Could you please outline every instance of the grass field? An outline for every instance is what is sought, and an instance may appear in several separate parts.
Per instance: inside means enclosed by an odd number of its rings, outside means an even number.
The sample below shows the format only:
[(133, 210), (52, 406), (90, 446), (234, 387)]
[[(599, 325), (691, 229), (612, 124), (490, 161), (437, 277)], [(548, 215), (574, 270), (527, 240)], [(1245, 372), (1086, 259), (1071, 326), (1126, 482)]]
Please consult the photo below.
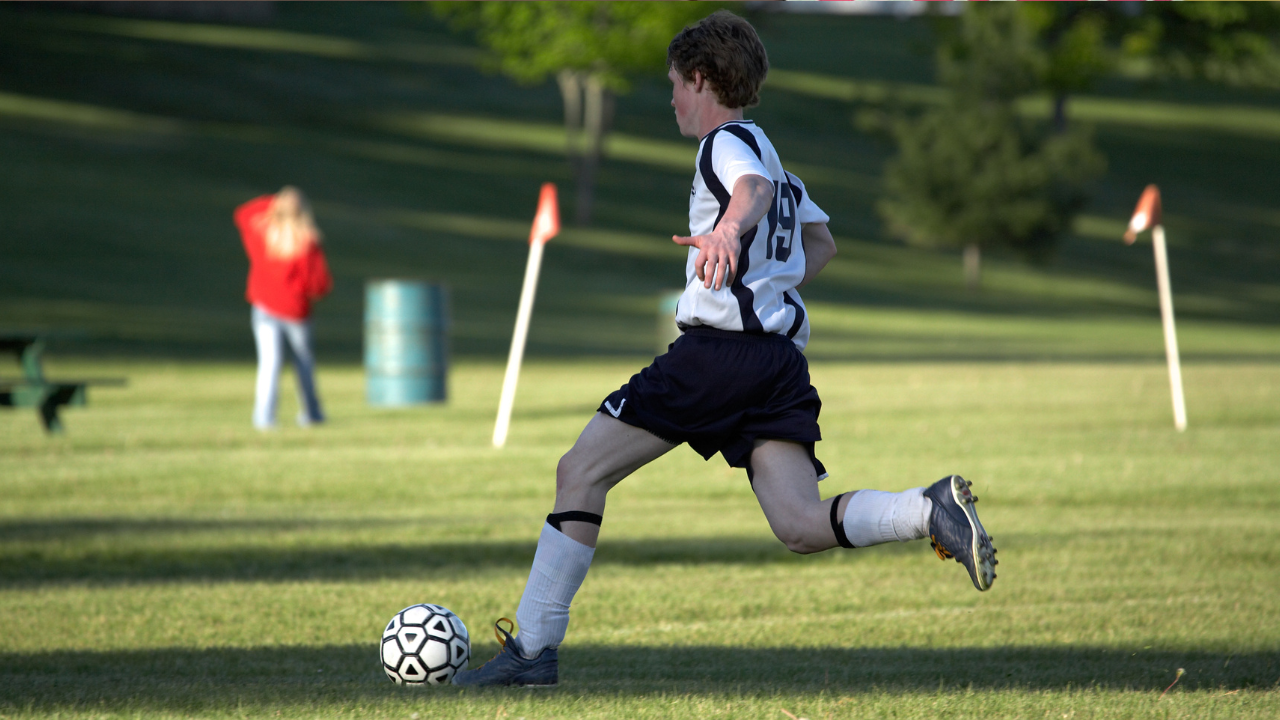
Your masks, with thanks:
[[(31, 411), (0, 413), (0, 718), (20, 717), (763, 718), (1274, 718), (1280, 716), (1280, 282), (1280, 218), (1273, 185), (1280, 154), (1280, 93), (1111, 79), (1070, 105), (1074, 119), (1093, 123), (1110, 165), (1091, 203), (1047, 266), (990, 252), (981, 293), (965, 292), (957, 254), (909, 249), (884, 238), (873, 210), (886, 146), (854, 130), (854, 114), (888, 92), (922, 103), (934, 98), (927, 25), (912, 19), (755, 15), (775, 71), (753, 115), (831, 216), (841, 255), (805, 292), (815, 336), (807, 351), (823, 401), (821, 457), (832, 471), (825, 495), (865, 486), (898, 491), (956, 471), (975, 481), (983, 518), (1001, 550), (1000, 580), (984, 595), (922, 543), (794, 557), (772, 538), (742, 474), (680, 448), (615, 490), (594, 567), (579, 597), (562, 657), (562, 687), (550, 692), (397, 690), (377, 668), (377, 635), (391, 614), (412, 602), (442, 602), (469, 623), (479, 661), (496, 651), (488, 623), (513, 614), (553, 492), (554, 466), (603, 396), (652, 356), (658, 293), (681, 284), (682, 252), (666, 239), (682, 229), (694, 148), (675, 133), (661, 70), (620, 99), (592, 225), (568, 228), (548, 246), (509, 447), (488, 446), (538, 184), (555, 180), (572, 218), (574, 192), (558, 134), (561, 101), (552, 85), (521, 87), (477, 69), (478, 51), (423, 12), (392, 4), (281, 3), (266, 27), (109, 16), (42, 4), (0, 4), (0, 329), (51, 332), (50, 376), (127, 376), (127, 388), (92, 388), (89, 407), (66, 411), (67, 435), (44, 437)], [(310, 430), (251, 431), (252, 343), (243, 296), (245, 262), (229, 217), (234, 205), (292, 181), (313, 195), (337, 287), (316, 311), (320, 388), (332, 422)], [(432, 278), (451, 286), (453, 367), (448, 405), (392, 412), (367, 408), (359, 366), (364, 280), (393, 274)], [(1118, 242), (1140, 188), (1155, 180), (1164, 190), (1190, 429), (1174, 433), (1149, 248)], [(1023, 111), (1043, 116), (1043, 101), (1028, 97)], [(280, 417), (294, 416), (287, 387)]]
[[(1191, 427), (1184, 435), (1172, 431), (1165, 372), (1159, 364), (815, 364), (812, 374), (825, 399), (820, 455), (833, 471), (824, 494), (860, 487), (903, 489), (957, 470), (975, 481), (985, 522), (1001, 548), (1000, 577), (990, 593), (977, 594), (957, 564), (939, 562), (924, 542), (802, 557), (789, 554), (771, 535), (741, 473), (681, 448), (644, 469), (614, 492), (596, 562), (580, 595), (562, 657), (562, 687), (552, 692), (396, 689), (380, 672), (376, 649), (381, 626), (397, 609), (423, 600), (446, 604), (469, 624), (480, 660), (497, 649), (487, 624), (515, 611), (542, 516), (550, 508), (555, 464), (603, 393), (626, 379), (635, 362), (536, 363), (525, 373), (509, 447), (497, 452), (488, 445), (501, 367), (467, 363), (454, 371), (449, 405), (393, 412), (368, 409), (358, 368), (324, 367), (319, 379), (334, 422), (325, 427), (261, 435), (248, 428), (252, 372), (248, 365), (133, 362), (93, 369), (128, 375), (130, 387), (95, 391), (90, 408), (67, 412), (68, 435), (46, 439), (29, 412), (0, 414), (0, 716), (7, 717), (659, 717), (1048, 717), (1275, 717), (1280, 711), (1280, 532), (1274, 449), (1280, 442), (1280, 370), (1271, 365), (1195, 363), (1186, 368)], [(51, 369), (67, 375), (89, 369), (72, 362)], [(1162, 698), (1180, 666), (1188, 673)]]

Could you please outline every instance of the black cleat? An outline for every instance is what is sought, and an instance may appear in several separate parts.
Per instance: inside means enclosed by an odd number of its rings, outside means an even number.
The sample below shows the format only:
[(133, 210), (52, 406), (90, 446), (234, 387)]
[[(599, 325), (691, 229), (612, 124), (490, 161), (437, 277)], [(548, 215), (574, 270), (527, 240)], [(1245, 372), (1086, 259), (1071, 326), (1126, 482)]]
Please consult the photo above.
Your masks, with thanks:
[(996, 577), (994, 568), (998, 561), (994, 558), (996, 551), (978, 518), (974, 506), (978, 499), (969, 490), (971, 483), (955, 474), (938, 481), (925, 490), (924, 495), (933, 502), (929, 523), (929, 534), (932, 546), (940, 559), (953, 558), (967, 569), (976, 588), (980, 591), (988, 590)]
[(514, 626), (509, 619), (501, 618), (495, 625), (495, 634), (502, 646), (498, 655), (478, 668), (459, 672), (453, 678), (453, 684), (460, 686), (505, 686), (528, 687), (552, 687), (558, 685), (558, 653), (556, 648), (546, 648), (534, 659), (523, 658), (519, 641), (499, 624), (504, 620)]

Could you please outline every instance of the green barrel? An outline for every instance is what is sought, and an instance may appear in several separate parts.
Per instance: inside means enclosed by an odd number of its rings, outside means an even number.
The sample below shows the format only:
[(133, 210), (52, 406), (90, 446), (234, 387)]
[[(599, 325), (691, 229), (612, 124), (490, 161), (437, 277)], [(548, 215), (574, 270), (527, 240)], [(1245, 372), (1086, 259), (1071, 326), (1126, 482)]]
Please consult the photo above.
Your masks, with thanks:
[(447, 392), (447, 336), (448, 300), (446, 290), (441, 286), (413, 280), (384, 279), (369, 281), (366, 286), (365, 325), (365, 365), (367, 384), (367, 400), (370, 405), (391, 407), (445, 401)]

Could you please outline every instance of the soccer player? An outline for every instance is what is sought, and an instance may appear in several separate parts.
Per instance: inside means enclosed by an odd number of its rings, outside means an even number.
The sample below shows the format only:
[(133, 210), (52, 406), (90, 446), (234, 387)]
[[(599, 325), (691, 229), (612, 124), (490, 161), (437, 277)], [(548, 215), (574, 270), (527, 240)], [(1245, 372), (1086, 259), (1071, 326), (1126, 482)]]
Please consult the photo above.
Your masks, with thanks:
[(817, 482), (828, 475), (814, 453), (821, 404), (802, 353), (811, 329), (798, 290), (811, 280), (837, 252), (824, 214), (797, 177), (786, 171), (762, 129), (743, 117), (743, 108), (755, 105), (768, 68), (767, 53), (750, 23), (723, 9), (680, 32), (668, 47), (668, 63), (676, 121), (683, 136), (700, 139), (689, 203), (690, 235), (672, 240), (689, 248), (685, 286), (675, 318), (683, 333), (665, 353), (606, 398), (558, 467), (555, 506), (542, 529), (530, 575), (517, 611), (518, 635), (495, 622), (503, 647), (495, 659), (454, 677), (459, 686), (548, 686), (558, 684), (558, 647), (567, 629), (570, 605), (591, 564), (609, 489), (639, 468), (685, 442), (707, 459), (719, 451), (730, 466), (744, 468), (772, 531), (791, 550), (800, 554), (930, 537), (938, 556), (962, 563), (978, 591), (987, 590), (995, 578), (995, 551), (976, 514), (968, 482), (956, 475), (900, 493), (860, 490), (821, 500)]

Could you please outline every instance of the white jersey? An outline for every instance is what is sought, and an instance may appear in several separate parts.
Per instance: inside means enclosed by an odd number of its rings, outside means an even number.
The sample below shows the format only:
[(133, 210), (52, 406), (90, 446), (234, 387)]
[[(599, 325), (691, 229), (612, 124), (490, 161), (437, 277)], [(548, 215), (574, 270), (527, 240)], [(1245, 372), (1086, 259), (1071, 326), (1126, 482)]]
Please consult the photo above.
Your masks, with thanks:
[(829, 222), (829, 218), (808, 196), (800, 179), (783, 169), (779, 157), (764, 133), (750, 120), (726, 122), (707, 134), (700, 143), (689, 206), (690, 236), (710, 234), (726, 212), (734, 185), (744, 175), (759, 175), (773, 182), (774, 196), (769, 210), (757, 225), (743, 234), (735, 279), (719, 291), (705, 288), (696, 275), (694, 262), (699, 250), (690, 246), (686, 270), (686, 287), (677, 305), (676, 322), (680, 327), (707, 326), (729, 331), (784, 334), (803, 350), (810, 335), (808, 318), (796, 287), (805, 274), (805, 257), (801, 236), (801, 224)]

